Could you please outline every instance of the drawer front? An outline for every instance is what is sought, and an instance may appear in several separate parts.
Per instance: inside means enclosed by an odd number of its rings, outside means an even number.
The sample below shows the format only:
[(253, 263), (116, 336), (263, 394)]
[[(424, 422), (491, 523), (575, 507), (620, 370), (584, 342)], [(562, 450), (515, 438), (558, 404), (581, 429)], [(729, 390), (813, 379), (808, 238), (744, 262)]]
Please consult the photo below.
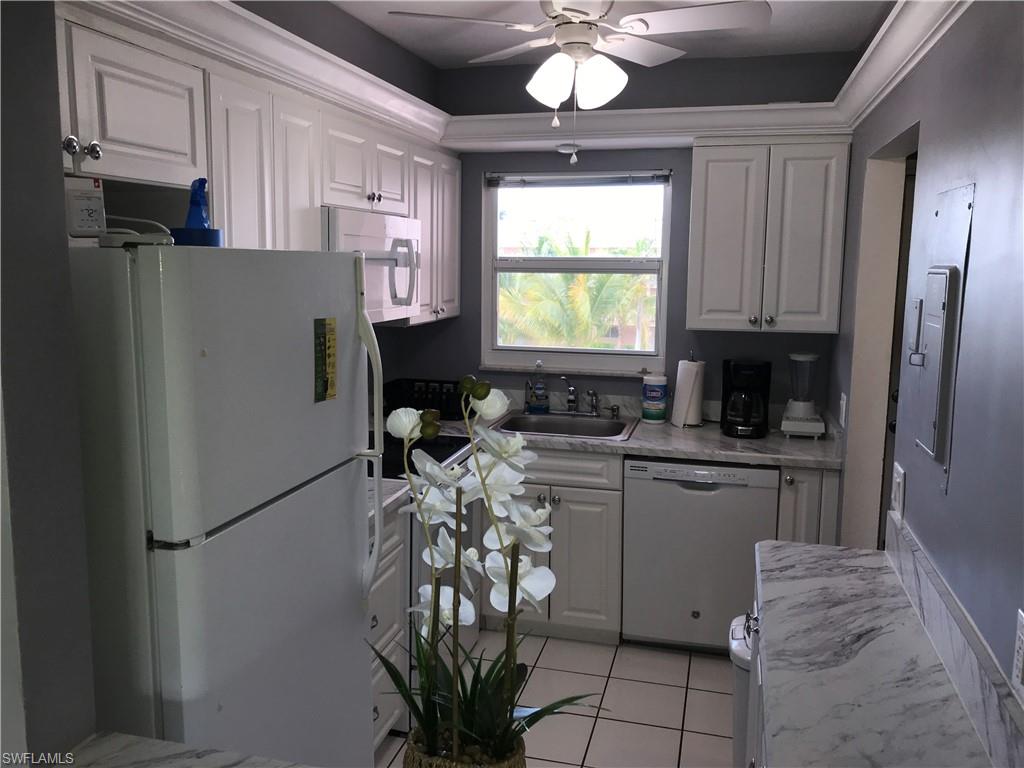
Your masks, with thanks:
[[(375, 748), (380, 745), (391, 729), (405, 730), (406, 726), (402, 721), (405, 714), (405, 706), (401, 698), (396, 692), (394, 687), (382, 664), (376, 661), (372, 664), (372, 707), (371, 711)], [(399, 642), (395, 641), (389, 647), (386, 656), (407, 678), (408, 668), (408, 656)]]
[(405, 588), (408, 582), (405, 549), (400, 547), (382, 559), (378, 572), (378, 577), (371, 589), (369, 597), (369, 629), (368, 640), (375, 647), (380, 647), (384, 640), (397, 634), (405, 624)]
[(577, 487), (599, 490), (622, 490), (623, 462), (621, 455), (576, 453), (567, 451), (537, 450), (538, 459), (527, 468), (529, 482), (536, 485), (553, 485)]

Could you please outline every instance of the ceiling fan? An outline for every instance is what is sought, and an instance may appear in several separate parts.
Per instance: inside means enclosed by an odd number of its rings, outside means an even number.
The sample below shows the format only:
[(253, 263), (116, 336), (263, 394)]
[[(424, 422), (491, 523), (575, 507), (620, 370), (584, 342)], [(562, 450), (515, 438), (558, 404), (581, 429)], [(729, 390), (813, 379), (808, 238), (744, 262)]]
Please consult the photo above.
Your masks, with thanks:
[(657, 66), (684, 55), (685, 51), (645, 38), (654, 35), (766, 26), (771, 17), (771, 8), (766, 0), (735, 0), (691, 3), (682, 7), (621, 16), (616, 24), (608, 20), (615, 0), (539, 0), (546, 19), (535, 24), (405, 11), (389, 11), (391, 15), (502, 26), (509, 31), (531, 33), (552, 28), (549, 36), (537, 38), (470, 60), (471, 64), (504, 60), (536, 48), (557, 45), (560, 50), (543, 64), (526, 87), (531, 96), (554, 110), (572, 94), (574, 81), (576, 86), (576, 103), (582, 110), (603, 106), (626, 87), (627, 74), (602, 53), (649, 67)]

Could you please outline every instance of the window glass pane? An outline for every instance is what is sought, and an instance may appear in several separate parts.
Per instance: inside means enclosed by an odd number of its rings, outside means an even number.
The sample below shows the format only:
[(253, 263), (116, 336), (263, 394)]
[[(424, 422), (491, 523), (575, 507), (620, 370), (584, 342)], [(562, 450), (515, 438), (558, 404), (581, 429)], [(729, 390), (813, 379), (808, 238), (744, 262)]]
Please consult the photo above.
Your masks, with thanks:
[(616, 350), (654, 353), (656, 341), (657, 275), (648, 273), (542, 273), (504, 272), (498, 274), (498, 347), (512, 347), (593, 350)]
[(499, 187), (497, 191), (498, 212), (497, 233), (497, 254), (498, 258), (587, 256), (594, 257), (660, 258), (662, 254), (662, 223), (665, 186), (658, 184), (626, 185)]

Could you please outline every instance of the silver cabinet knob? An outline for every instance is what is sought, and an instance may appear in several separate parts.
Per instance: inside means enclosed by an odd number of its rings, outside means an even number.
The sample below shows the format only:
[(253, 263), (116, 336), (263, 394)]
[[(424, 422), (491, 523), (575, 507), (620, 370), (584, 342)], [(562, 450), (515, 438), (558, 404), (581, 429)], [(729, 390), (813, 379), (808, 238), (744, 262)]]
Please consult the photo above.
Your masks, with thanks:
[(96, 141), (91, 141), (82, 151), (89, 157), (94, 160), (101, 160), (103, 153), (101, 145)]
[(561, 501), (561, 497), (557, 495), (553, 495), (551, 500), (552, 506), (556, 506), (560, 505)]
[(539, 493), (537, 496), (537, 502), (542, 505), (546, 503), (547, 501), (547, 496), (543, 493)]
[(372, 709), (372, 719), (375, 723), (380, 717), (379, 707), (375, 705)]
[(752, 315), (748, 318), (748, 322), (751, 326), (755, 326), (758, 324), (759, 320), (758, 316), (756, 315)]
[(773, 326), (775, 324), (775, 320), (774, 316), (770, 315), (769, 315), (765, 317), (765, 321), (769, 326)]
[(382, 202), (382, 194), (378, 192), (375, 196), (375, 201), (378, 203)]
[(444, 314), (446, 314), (446, 307), (442, 305), (443, 306), (439, 307), (439, 313), (443, 315)]
[(793, 485), (795, 481), (793, 476), (789, 475), (788, 475), (784, 477), (784, 482), (787, 486), (791, 486)]
[(370, 630), (374, 629), (379, 625), (379, 620), (377, 615), (372, 615), (370, 622)]
[(81, 144), (78, 138), (73, 135), (67, 135), (62, 142), (62, 150), (70, 156), (75, 156), (81, 149)]

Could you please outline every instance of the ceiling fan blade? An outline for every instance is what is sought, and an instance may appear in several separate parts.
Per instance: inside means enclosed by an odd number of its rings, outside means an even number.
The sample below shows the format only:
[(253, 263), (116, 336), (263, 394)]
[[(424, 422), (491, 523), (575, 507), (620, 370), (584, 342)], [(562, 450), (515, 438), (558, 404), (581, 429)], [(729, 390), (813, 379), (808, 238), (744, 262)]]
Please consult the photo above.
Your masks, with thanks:
[(389, 15), (426, 19), (448, 21), (457, 21), (498, 26), (511, 30), (533, 32), (551, 25), (551, 21), (547, 20), (538, 24), (517, 23), (497, 20), (435, 14), (406, 11), (388, 11)]
[(648, 67), (654, 67), (685, 55), (685, 51), (655, 42), (630, 35), (619, 34), (609, 36), (598, 40), (594, 47), (598, 51)]
[(507, 59), (535, 48), (543, 47), (555, 43), (554, 35), (549, 37), (531, 40), (496, 52), (472, 59), (468, 63), (472, 64), (492, 62)]
[(624, 16), (619, 22), (619, 28), (634, 34), (646, 35), (679, 33), (725, 29), (760, 27), (767, 25), (772, 15), (771, 6), (764, 0), (736, 0), (729, 2), (720, 2), (694, 5), (678, 8)]

